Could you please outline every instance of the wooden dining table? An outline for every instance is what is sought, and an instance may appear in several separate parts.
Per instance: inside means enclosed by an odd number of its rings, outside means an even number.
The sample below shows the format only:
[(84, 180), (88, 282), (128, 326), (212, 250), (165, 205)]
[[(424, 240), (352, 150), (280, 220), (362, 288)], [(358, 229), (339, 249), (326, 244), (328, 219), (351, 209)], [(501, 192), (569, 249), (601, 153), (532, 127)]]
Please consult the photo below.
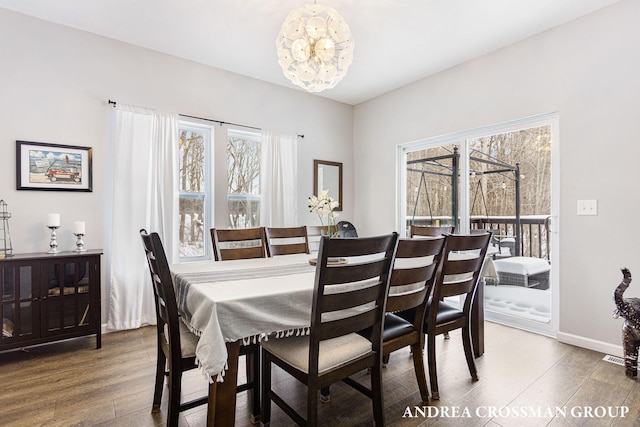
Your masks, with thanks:
[[(234, 426), (236, 391), (240, 346), (268, 339), (308, 334), (310, 323), (316, 265), (311, 265), (310, 260), (316, 258), (317, 254), (296, 254), (268, 258), (222, 261), (210, 261), (176, 264), (171, 266), (179, 308), (182, 318), (190, 329), (200, 337), (196, 350), (197, 360), (209, 382), (209, 403), (207, 419), (207, 426)], [(483, 298), (476, 298), (472, 324), (475, 357), (484, 353)]]

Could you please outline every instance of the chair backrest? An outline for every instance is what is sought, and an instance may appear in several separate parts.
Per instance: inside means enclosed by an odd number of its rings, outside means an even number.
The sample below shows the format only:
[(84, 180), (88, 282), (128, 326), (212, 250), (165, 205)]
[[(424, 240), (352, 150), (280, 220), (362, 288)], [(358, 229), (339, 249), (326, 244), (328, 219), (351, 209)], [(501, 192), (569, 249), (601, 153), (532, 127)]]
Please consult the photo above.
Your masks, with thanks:
[(321, 236), (325, 234), (322, 229), (326, 229), (326, 227), (313, 225), (306, 226), (307, 233), (307, 237), (310, 251), (317, 252), (319, 248), (319, 244)]
[[(372, 327), (372, 350), (381, 353), (381, 333), (391, 270), (397, 243), (397, 232), (387, 235), (374, 237), (347, 239), (334, 239), (322, 236), (316, 270), (311, 318), (309, 362), (309, 374), (317, 373), (319, 344), (322, 341), (360, 331)], [(328, 262), (330, 258), (348, 258), (348, 262), (332, 265)]]
[(491, 234), (486, 232), (485, 234), (461, 235), (448, 235), (445, 241), (442, 258), (435, 281), (431, 309), (429, 313), (429, 323), (435, 325), (437, 311), (437, 306), (442, 299), (450, 296), (465, 295), (463, 311), (468, 316), (473, 301), (484, 262)]
[[(491, 233), (489, 244), (489, 248), (494, 247), (498, 252), (498, 253), (502, 254), (502, 248), (500, 244), (500, 240), (498, 236), (500, 235), (500, 230), (496, 229), (487, 229), (480, 228), (476, 229), (471, 229), (469, 234), (476, 234)], [(509, 257), (511, 252), (505, 249), (505, 253), (509, 252)]]
[(181, 358), (181, 350), (179, 320), (179, 316), (172, 278), (163, 245), (157, 232), (148, 233), (142, 228), (140, 232), (153, 286), (154, 296), (157, 318), (158, 337), (160, 342), (168, 345), (171, 357)]
[(266, 241), (265, 232), (263, 227), (257, 228), (235, 229), (220, 229), (212, 228), (210, 231), (213, 244), (214, 256), (216, 261), (239, 259), (260, 258), (265, 258), (267, 254), (266, 249)]
[[(445, 240), (445, 236), (439, 236), (431, 239), (399, 239), (394, 265), (391, 276), (389, 293), (386, 308), (387, 313), (401, 311), (424, 305), (432, 289), (438, 267), (440, 262)], [(417, 321), (416, 325), (423, 325), (425, 310), (416, 310), (420, 317)]]
[(347, 221), (339, 221), (336, 225), (338, 230), (339, 236), (342, 237), (358, 237), (358, 234), (354, 225), (351, 223)]
[(419, 236), (439, 236), (447, 234), (453, 234), (455, 230), (455, 226), (427, 226), (411, 225), (410, 232), (410, 237)]
[(267, 251), (269, 256), (305, 253), (310, 253), (306, 226), (301, 226), (299, 227), (288, 227), (276, 228), (266, 227), (265, 232), (267, 244)]

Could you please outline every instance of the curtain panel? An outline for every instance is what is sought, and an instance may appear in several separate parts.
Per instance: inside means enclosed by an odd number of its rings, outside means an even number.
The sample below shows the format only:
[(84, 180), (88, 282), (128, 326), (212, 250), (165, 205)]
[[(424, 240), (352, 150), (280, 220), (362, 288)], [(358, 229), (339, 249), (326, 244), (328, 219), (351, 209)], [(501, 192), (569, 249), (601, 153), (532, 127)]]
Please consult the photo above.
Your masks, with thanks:
[(297, 185), (297, 136), (270, 131), (262, 131), (260, 182), (261, 191), (260, 204), (260, 224), (267, 227), (285, 227), (298, 226)]
[(158, 232), (163, 241), (169, 263), (177, 263), (179, 242), (177, 226), (178, 202), (178, 153), (179, 123), (177, 114), (160, 112), (118, 103), (112, 116), (111, 146), (112, 150), (112, 175), (113, 179), (111, 191), (112, 216), (111, 233), (107, 238), (109, 253), (107, 273), (110, 286), (108, 321), (108, 328), (116, 330), (137, 328), (143, 325), (156, 323), (155, 305), (150, 277), (139, 233), (140, 228)]

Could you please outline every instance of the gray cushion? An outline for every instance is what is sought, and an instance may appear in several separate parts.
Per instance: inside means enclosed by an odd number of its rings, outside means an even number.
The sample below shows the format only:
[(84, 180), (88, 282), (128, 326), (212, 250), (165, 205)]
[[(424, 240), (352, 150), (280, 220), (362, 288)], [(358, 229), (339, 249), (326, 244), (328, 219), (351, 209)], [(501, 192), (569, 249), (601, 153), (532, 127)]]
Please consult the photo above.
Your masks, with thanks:
[[(331, 368), (355, 359), (370, 352), (372, 348), (371, 342), (355, 333), (351, 333), (343, 336), (323, 341), (320, 344), (318, 370), (321, 373)], [(262, 341), (263, 348), (291, 365), (304, 372), (308, 372), (309, 346), (309, 336), (300, 336), (280, 339), (272, 338), (267, 341)]]
[[(195, 356), (195, 350), (198, 343), (199, 337), (191, 332), (187, 326), (181, 321), (179, 321), (180, 335), (181, 353), (181, 357), (186, 358)], [(168, 337), (168, 327), (165, 323), (164, 327), (164, 331), (165, 337)]]

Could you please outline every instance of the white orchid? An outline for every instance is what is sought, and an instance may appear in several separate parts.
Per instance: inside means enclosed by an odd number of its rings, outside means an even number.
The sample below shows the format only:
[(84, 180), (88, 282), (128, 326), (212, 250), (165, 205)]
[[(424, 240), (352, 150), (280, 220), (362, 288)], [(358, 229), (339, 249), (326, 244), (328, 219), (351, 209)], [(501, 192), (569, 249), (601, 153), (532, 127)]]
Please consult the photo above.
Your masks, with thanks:
[(323, 228), (326, 225), (323, 219), (326, 215), (327, 219), (326, 227), (327, 226), (330, 235), (336, 235), (337, 233), (336, 221), (335, 220), (339, 215), (333, 211), (339, 206), (338, 202), (328, 195), (328, 190), (323, 190), (316, 196), (314, 195), (308, 198), (308, 207), (310, 208), (310, 212), (315, 213), (319, 216)]

